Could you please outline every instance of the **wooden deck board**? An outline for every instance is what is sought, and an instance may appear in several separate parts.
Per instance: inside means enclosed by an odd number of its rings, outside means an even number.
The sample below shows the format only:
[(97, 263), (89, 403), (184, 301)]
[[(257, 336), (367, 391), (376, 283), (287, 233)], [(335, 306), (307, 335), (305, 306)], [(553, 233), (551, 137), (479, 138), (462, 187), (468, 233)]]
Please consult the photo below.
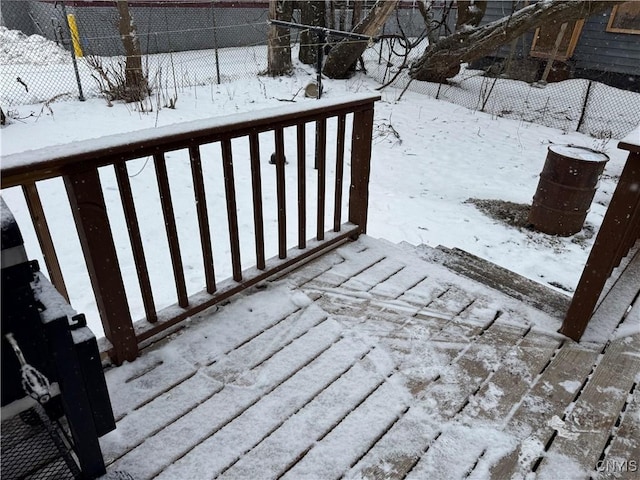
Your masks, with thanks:
[(600, 362), (573, 406), (564, 423), (568, 434), (557, 436), (540, 466), (540, 472), (552, 471), (556, 468), (550, 459), (567, 457), (577, 463), (586, 471), (594, 470), (630, 392), (640, 369), (640, 334), (612, 342), (607, 348)]
[(563, 344), (548, 366), (539, 377), (533, 386), (515, 407), (513, 414), (508, 415), (508, 423), (505, 429), (515, 434), (519, 441), (518, 447), (493, 467), (490, 473), (496, 478), (505, 478), (522, 477), (535, 468), (538, 459), (544, 455), (545, 447), (554, 435), (558, 426), (563, 424), (564, 411), (573, 400), (583, 381), (589, 374), (599, 354), (598, 351), (583, 348), (568, 342)]
[(596, 467), (598, 474), (595, 478), (602, 479), (637, 479), (640, 471), (640, 439), (640, 386), (636, 383), (633, 393), (629, 395), (628, 402), (621, 421), (609, 446), (604, 457)]
[(151, 349), (135, 362), (106, 372), (118, 416), (118, 429), (100, 440), (110, 471), (127, 471), (138, 480), (187, 478), (192, 479), (342, 478), (357, 479), (523, 478), (535, 471), (544, 478), (550, 468), (557, 473), (558, 461), (565, 459), (564, 470), (595, 478), (619, 478), (593, 469), (598, 461), (637, 460), (639, 349), (634, 332), (640, 306), (635, 305), (610, 339), (576, 344), (555, 333), (557, 322), (540, 311), (444, 268), (389, 245), (365, 237), (312, 261), (263, 288), (236, 298), (212, 315), (204, 313), (172, 338)]

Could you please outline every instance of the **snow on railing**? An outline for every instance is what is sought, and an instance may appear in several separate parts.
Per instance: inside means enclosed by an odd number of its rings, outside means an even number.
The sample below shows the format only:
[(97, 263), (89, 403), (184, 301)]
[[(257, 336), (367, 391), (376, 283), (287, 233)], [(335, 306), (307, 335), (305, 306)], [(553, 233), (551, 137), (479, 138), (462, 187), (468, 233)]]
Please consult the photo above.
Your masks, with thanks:
[[(110, 343), (105, 349), (116, 364), (136, 358), (141, 344), (183, 320), (231, 296), (340, 242), (366, 232), (368, 193), (374, 103), (379, 96), (357, 95), (347, 100), (323, 100), (275, 109), (197, 121), (111, 136), (7, 156), (2, 161), (2, 188), (21, 186), (52, 282), (65, 297), (66, 287), (37, 187), (38, 182), (54, 178), (63, 179), (106, 337)], [(133, 195), (127, 163), (147, 157), (153, 162), (164, 223), (177, 300), (176, 304), (157, 310), (155, 303), (138, 211), (144, 199)], [(202, 292), (188, 294), (173, 200), (187, 194), (170, 185), (168, 166), (176, 159), (176, 151), (187, 157), (191, 169), (193, 201), (199, 236), (206, 287)], [(115, 176), (130, 245), (145, 312), (144, 320), (133, 322), (123, 281), (121, 260), (117, 256), (108, 209), (98, 169), (111, 168)], [(227, 230), (233, 278), (216, 282), (207, 197), (219, 193), (206, 186), (202, 167), (220, 161), (227, 225), (213, 225), (215, 231)], [(253, 224), (255, 266), (242, 270), (239, 221)], [(276, 208), (277, 255), (267, 260), (263, 211), (266, 206)], [(275, 168), (275, 206), (263, 204), (263, 183), (261, 173), (265, 168)], [(297, 242), (291, 246), (287, 241), (287, 200), (290, 196), (297, 204)], [(327, 121), (336, 119), (335, 166), (327, 161)], [(325, 233), (327, 174), (334, 174), (329, 190), (333, 193), (333, 226)], [(239, 218), (237, 195), (248, 195), (251, 190), (252, 221)], [(342, 222), (343, 199), (342, 195), (345, 164), (350, 170), (347, 222)], [(286, 175), (285, 138), (295, 145), (295, 173)], [(239, 192), (234, 176), (239, 164), (245, 164), (250, 187)], [(269, 167), (260, 164), (260, 144), (274, 148)], [(315, 207), (315, 235), (308, 241), (306, 229), (308, 211)], [(307, 124), (315, 124), (315, 147), (307, 149)], [(351, 156), (345, 161), (348, 116), (351, 120)], [(307, 181), (313, 182), (317, 189), (308, 203)], [(306, 162), (307, 152), (313, 154), (314, 166)], [(248, 140), (248, 153), (242, 150)]]

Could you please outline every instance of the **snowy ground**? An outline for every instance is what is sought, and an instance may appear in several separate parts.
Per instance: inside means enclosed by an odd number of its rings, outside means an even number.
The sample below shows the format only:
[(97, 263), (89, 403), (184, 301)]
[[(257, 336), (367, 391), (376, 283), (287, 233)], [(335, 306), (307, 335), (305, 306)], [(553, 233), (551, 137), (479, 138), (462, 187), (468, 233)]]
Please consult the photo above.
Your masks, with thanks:
[[(593, 240), (593, 233), (601, 221), (626, 155), (616, 149), (616, 141), (605, 141), (521, 121), (505, 119), (473, 111), (409, 91), (397, 102), (400, 91), (386, 88), (376, 106), (370, 192), (368, 235), (399, 241), (461, 248), (543, 283), (552, 284), (570, 292), (575, 287)], [(260, 77), (217, 85), (178, 88), (176, 109), (156, 107), (149, 113), (137, 111), (133, 106), (116, 103), (110, 108), (102, 98), (91, 98), (84, 102), (68, 101), (12, 107), (13, 122), (2, 130), (2, 155), (152, 127), (285, 105), (291, 102), (315, 102), (302, 97), (301, 89), (315, 76), (311, 67), (298, 66), (294, 76), (275, 79)], [(560, 238), (513, 228), (486, 216), (465, 200), (472, 198), (530, 203), (550, 144), (568, 143), (606, 150), (610, 158), (587, 220), (587, 229), (571, 238)], [(94, 331), (101, 332), (86, 270), (79, 250), (61, 180), (43, 182), (39, 186), (74, 308), (87, 314)], [(150, 240), (146, 245), (158, 309), (175, 302), (170, 268), (153, 239), (163, 235), (154, 171), (143, 159), (128, 165), (134, 191), (143, 206), (138, 215), (144, 220)], [(120, 220), (121, 214), (113, 208), (114, 230), (134, 320), (144, 316), (133, 266), (127, 258), (127, 232)], [(11, 188), (2, 195), (20, 223), (29, 256), (44, 265), (20, 190)], [(333, 99), (374, 91), (379, 84), (361, 74), (347, 81), (325, 81), (325, 97)], [(184, 260), (189, 294), (202, 290), (204, 283), (198, 248), (187, 248)], [(198, 239), (196, 223), (181, 219), (182, 212), (193, 208), (193, 195), (174, 195), (182, 239)], [(168, 163), (172, 186), (190, 185), (190, 171), (179, 166), (186, 160), (178, 156)], [(101, 171), (107, 203), (114, 206), (117, 193), (112, 172)], [(231, 275), (227, 255), (216, 258), (216, 272), (220, 279)], [(212, 212), (218, 233), (224, 238), (225, 212)], [(251, 209), (251, 195), (238, 195), (239, 211)], [(335, 135), (335, 123), (329, 123), (329, 138)], [(252, 235), (248, 222), (241, 235)], [(266, 191), (265, 203), (269, 203), (274, 192)], [(262, 151), (265, 165), (270, 152)], [(247, 171), (235, 174), (239, 177), (248, 177)], [(291, 165), (288, 175), (295, 175)]]

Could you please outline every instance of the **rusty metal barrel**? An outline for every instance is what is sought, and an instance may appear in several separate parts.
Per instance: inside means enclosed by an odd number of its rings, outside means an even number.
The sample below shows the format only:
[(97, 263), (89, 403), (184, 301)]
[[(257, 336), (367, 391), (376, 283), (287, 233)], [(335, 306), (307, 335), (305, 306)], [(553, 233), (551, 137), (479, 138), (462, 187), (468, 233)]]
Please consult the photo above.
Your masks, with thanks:
[(605, 165), (609, 158), (606, 154), (584, 147), (572, 145), (553, 145), (548, 148), (548, 152), (543, 170), (533, 200), (529, 216), (529, 222), (535, 229), (548, 234), (563, 236), (569, 236), (579, 232), (582, 228), (597, 188), (598, 182)]

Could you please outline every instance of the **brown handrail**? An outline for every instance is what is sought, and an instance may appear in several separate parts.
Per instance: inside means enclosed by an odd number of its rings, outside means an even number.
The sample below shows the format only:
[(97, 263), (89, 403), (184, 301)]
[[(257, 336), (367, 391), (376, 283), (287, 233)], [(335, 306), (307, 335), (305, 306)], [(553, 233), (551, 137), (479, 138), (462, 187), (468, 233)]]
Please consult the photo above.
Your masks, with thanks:
[[(38, 181), (59, 177), (64, 181), (108, 344), (104, 347), (115, 363), (135, 359), (141, 346), (177, 323), (278, 272), (366, 231), (373, 109), (377, 96), (361, 95), (346, 101), (321, 101), (276, 109), (163, 127), (12, 155), (2, 158), (2, 189), (20, 185), (33, 201)], [(157, 312), (126, 162), (146, 156), (153, 158), (176, 290), (177, 303)], [(167, 169), (170, 158), (165, 154), (175, 150), (188, 150), (206, 285), (203, 291), (190, 296), (187, 291), (178, 230)], [(220, 143), (233, 277), (216, 283), (212, 245), (207, 206), (207, 190), (203, 176), (203, 164), (212, 160), (201, 157), (200, 146), (212, 143)], [(98, 169), (107, 165), (114, 168), (142, 297), (146, 319), (132, 323), (119, 261), (116, 252)], [(271, 132), (275, 141), (278, 256), (266, 260), (259, 136), (263, 132)], [(233, 162), (237, 160), (250, 161), (256, 266), (242, 271), (238, 212), (236, 196), (247, 193), (236, 191)], [(285, 138), (284, 129), (295, 126), (298, 211), (298, 232), (295, 247), (287, 244), (286, 190), (291, 182), (285, 182)], [(308, 123), (317, 126), (315, 151), (318, 170), (318, 191), (315, 239), (306, 240), (306, 151), (305, 127)], [(324, 232), (327, 139), (326, 128), (328, 118), (337, 118), (335, 198), (332, 231)], [(63, 287), (64, 283), (42, 208), (38, 208), (34, 219), (51, 277)], [(348, 224), (341, 224), (342, 193), (347, 115), (352, 116), (351, 159)], [(232, 139), (246, 136), (250, 152), (249, 159), (234, 158)]]
[(2, 158), (1, 189), (62, 176), (77, 169), (80, 162), (87, 169), (110, 165), (118, 161), (134, 159), (152, 155), (159, 151), (165, 152), (182, 149), (189, 146), (220, 141), (224, 138), (236, 138), (273, 130), (278, 127), (284, 128), (325, 118), (368, 110), (381, 96), (369, 95), (355, 95), (350, 101), (338, 100), (320, 100), (302, 109), (298, 106), (284, 107), (272, 109), (261, 115), (251, 112), (204, 120), (199, 120), (138, 131), (112, 135), (98, 139), (84, 140), (72, 144), (57, 146), (10, 155)]
[(619, 143), (618, 148), (629, 151), (629, 155), (599, 230), (561, 328), (559, 332), (577, 341), (582, 337), (606, 283), (614, 269), (628, 253), (630, 249), (640, 237), (640, 168), (640, 126), (624, 140)]

